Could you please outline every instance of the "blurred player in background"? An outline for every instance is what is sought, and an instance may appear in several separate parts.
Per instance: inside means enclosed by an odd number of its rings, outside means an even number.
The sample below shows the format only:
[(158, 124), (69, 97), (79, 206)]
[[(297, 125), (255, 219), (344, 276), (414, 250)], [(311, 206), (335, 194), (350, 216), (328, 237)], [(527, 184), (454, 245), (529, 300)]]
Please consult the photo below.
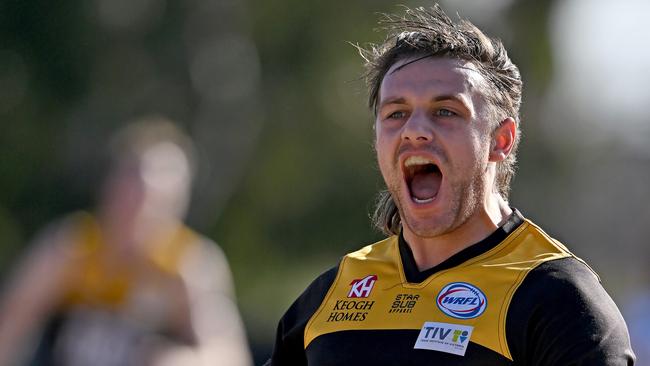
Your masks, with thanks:
[(150, 118), (132, 124), (119, 133), (111, 144), (111, 167), (100, 195), (100, 201), (95, 213), (76, 213), (50, 225), (40, 234), (4, 289), (0, 304), (0, 365), (20, 365), (24, 364), (65, 366), (194, 365), (251, 365), (251, 359), (241, 321), (234, 301), (231, 276), (225, 257), (214, 243), (185, 226), (182, 222), (187, 207), (193, 173), (193, 152), (190, 140), (169, 121), (161, 118)]

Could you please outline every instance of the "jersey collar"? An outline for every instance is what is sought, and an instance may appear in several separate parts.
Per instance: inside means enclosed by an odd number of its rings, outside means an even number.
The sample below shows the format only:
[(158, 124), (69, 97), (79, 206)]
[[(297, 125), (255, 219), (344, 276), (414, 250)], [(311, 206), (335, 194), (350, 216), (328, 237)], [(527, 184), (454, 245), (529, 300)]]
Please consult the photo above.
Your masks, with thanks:
[(470, 259), (480, 255), (490, 250), (500, 243), (524, 222), (524, 218), (518, 210), (513, 207), (513, 212), (504, 223), (486, 238), (460, 251), (436, 266), (423, 271), (419, 271), (411, 250), (403, 235), (400, 231), (399, 240), (399, 249), (405, 276), (407, 281), (411, 283), (419, 283), (425, 280), (433, 274), (456, 266)]

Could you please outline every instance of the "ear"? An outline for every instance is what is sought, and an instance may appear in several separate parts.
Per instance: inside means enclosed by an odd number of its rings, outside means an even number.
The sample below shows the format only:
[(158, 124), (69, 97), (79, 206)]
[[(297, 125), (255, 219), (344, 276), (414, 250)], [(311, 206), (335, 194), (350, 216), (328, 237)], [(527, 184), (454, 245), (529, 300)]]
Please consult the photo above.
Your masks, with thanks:
[(509, 117), (500, 122), (500, 124), (493, 132), (489, 157), (489, 161), (494, 162), (504, 161), (510, 153), (514, 145), (517, 129), (517, 125), (513, 118)]

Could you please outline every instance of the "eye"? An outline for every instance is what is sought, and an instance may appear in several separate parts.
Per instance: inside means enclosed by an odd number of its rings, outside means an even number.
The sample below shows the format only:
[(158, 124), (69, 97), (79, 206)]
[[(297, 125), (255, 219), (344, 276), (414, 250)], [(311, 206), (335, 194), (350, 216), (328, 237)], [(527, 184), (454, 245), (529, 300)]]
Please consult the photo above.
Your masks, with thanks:
[(405, 117), (406, 115), (407, 114), (403, 111), (395, 111), (387, 116), (387, 119), (401, 119)]
[(445, 117), (450, 117), (458, 115), (454, 112), (448, 109), (444, 108), (439, 108), (441, 109), (436, 110), (435, 115)]

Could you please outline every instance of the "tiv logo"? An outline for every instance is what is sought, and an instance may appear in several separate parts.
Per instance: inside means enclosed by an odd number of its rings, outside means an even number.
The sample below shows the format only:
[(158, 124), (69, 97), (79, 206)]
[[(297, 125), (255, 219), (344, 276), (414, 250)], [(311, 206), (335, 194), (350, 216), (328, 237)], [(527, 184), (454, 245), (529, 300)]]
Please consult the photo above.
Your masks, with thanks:
[(468, 331), (460, 330), (454, 330), (453, 336), (452, 338), (452, 342), (459, 343), (463, 344), (468, 337), (469, 333)]
[(373, 287), (377, 279), (377, 275), (369, 275), (361, 279), (357, 279), (353, 280), (350, 284), (351, 288), (347, 296), (349, 298), (367, 298), (370, 294)]
[(427, 349), (455, 354), (464, 356), (473, 328), (472, 326), (433, 322), (426, 322), (422, 327), (414, 348), (419, 349)]
[(464, 343), (468, 336), (469, 332), (466, 330), (455, 329), (438, 326), (426, 326), (423, 328), (425, 332), (423, 339), (430, 339), (449, 340), (449, 336), (453, 329), (453, 334), (450, 340), (454, 343)]
[(470, 284), (461, 282), (447, 284), (438, 294), (436, 302), (439, 309), (444, 313), (449, 316), (460, 319), (468, 319), (475, 318), (481, 315), (487, 307), (487, 301), (486, 297), (480, 289)]

